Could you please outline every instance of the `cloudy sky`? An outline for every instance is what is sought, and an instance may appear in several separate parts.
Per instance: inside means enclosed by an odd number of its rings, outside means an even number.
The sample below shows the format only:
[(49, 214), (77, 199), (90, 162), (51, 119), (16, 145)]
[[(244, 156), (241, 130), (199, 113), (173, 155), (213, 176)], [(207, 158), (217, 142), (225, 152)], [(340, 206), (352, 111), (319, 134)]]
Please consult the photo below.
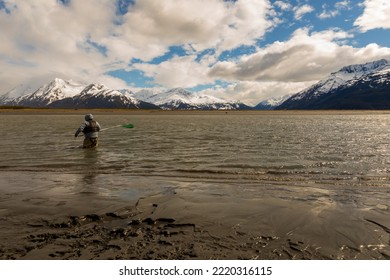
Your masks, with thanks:
[(275, 1), (263, 0), (100, 0), (0, 0), (0, 95), (23, 83), (40, 83), (56, 77), (91, 83), (99, 82), (113, 88), (126, 88), (135, 89), (157, 87), (168, 88), (181, 87), (194, 91), (201, 91), (219, 97), (239, 100), (253, 105), (266, 98), (294, 93), (314, 83), (346, 65), (362, 63), (383, 58), (390, 59), (390, 0), (330, 0), (326, 1), (310, 0)]

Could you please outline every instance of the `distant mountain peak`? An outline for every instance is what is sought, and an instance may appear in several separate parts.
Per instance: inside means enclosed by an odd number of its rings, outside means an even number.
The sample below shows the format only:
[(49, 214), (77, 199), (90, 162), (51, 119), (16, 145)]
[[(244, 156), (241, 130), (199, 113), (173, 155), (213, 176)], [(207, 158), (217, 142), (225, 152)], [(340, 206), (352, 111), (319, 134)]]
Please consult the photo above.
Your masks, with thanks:
[(17, 97), (6, 102), (12, 105), (17, 105), (35, 107), (43, 107), (47, 106), (53, 102), (69, 97), (73, 96), (79, 93), (83, 89), (85, 85), (81, 85), (72, 81), (65, 81), (59, 78), (55, 78), (55, 79), (45, 84), (33, 92)]
[(107, 90), (105, 89), (109, 90), (110, 89), (103, 84), (99, 83), (93, 83), (88, 85), (83, 89), (82, 93), (87, 93), (92, 91), (96, 91)]
[(390, 67), (390, 61), (386, 59), (381, 59), (379, 60), (362, 64), (357, 64), (346, 66), (342, 68), (338, 71), (334, 73), (342, 72), (353, 73), (354, 73), (358, 72), (366, 74), (375, 71), (381, 70), (386, 67)]
[(338, 71), (330, 74), (327, 78), (322, 80), (308, 88), (294, 95), (279, 106), (278, 109), (372, 109), (390, 109), (390, 61), (386, 59), (381, 59), (376, 61), (360, 64), (356, 64), (343, 67)]
[(185, 96), (189, 96), (193, 95), (193, 92), (188, 91), (183, 88), (177, 87), (178, 88), (173, 88), (167, 91), (167, 93), (171, 93), (180, 94)]
[(277, 97), (272, 97), (264, 100), (257, 104), (254, 108), (254, 109), (259, 110), (272, 110), (283, 103), (285, 101), (293, 95), (291, 94), (286, 95)]

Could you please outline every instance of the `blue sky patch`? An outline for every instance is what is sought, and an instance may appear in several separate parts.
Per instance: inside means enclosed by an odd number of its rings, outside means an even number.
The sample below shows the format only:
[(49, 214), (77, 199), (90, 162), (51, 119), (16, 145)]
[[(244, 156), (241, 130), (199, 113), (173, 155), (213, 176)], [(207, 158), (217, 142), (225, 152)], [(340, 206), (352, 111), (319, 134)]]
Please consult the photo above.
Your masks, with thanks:
[(106, 74), (116, 77), (125, 81), (130, 87), (143, 88), (149, 88), (155, 86), (155, 85), (152, 78), (146, 77), (142, 71), (138, 70), (125, 71), (123, 70), (117, 70), (108, 72)]

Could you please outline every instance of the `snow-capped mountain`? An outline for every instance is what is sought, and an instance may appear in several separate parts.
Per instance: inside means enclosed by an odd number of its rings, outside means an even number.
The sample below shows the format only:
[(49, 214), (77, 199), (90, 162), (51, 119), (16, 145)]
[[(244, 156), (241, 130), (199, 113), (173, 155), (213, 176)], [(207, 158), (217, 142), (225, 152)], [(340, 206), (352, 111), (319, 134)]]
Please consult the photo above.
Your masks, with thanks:
[(146, 88), (138, 91), (134, 92), (133, 96), (138, 99), (141, 100), (148, 102), (151, 102), (149, 101), (152, 96), (162, 93), (167, 90), (160, 88)]
[[(49, 83), (44, 85), (33, 92), (12, 99), (8, 98), (4, 103), (12, 105), (26, 106), (33, 107), (44, 107), (49, 105), (53, 102), (59, 100), (76, 95), (82, 90), (83, 90), (85, 86), (72, 81), (65, 81), (61, 79), (57, 78)], [(11, 96), (12, 92), (10, 92), (5, 95)], [(29, 88), (25, 89), (28, 93)]]
[(218, 98), (208, 95), (196, 92), (191, 92), (186, 90), (182, 88), (175, 88), (170, 90), (152, 95), (146, 91), (137, 94), (136, 96), (142, 100), (152, 103), (158, 106), (163, 109), (207, 109), (205, 110), (214, 109), (224, 110), (239, 109), (249, 109), (249, 107), (242, 103), (234, 101), (229, 101)]
[(3, 95), (0, 96), (0, 104), (11, 104), (14, 99), (18, 97), (32, 93), (36, 91), (38, 89), (28, 84), (22, 84), (18, 86), (9, 91)]
[(154, 105), (137, 99), (133, 97), (131, 91), (122, 93), (116, 90), (111, 89), (102, 84), (91, 84), (86, 87), (78, 94), (50, 103), (50, 107), (55, 108), (118, 108), (141, 109), (160, 109)]
[(71, 81), (66, 81), (57, 78), (49, 83), (44, 85), (35, 91), (15, 98), (11, 98), (9, 93), (0, 97), (0, 104), (7, 105), (33, 107), (68, 108), (117, 108), (162, 109), (195, 109), (218, 110), (252, 109), (252, 108), (238, 101), (229, 101), (201, 93), (187, 91), (181, 88), (177, 88), (169, 90), (164, 90), (160, 88), (143, 89), (135, 93), (128, 89), (114, 90), (100, 84), (81, 85)]
[(288, 95), (286, 95), (278, 97), (274, 97), (266, 99), (262, 101), (253, 108), (256, 110), (272, 110), (283, 103), (285, 101), (293, 95), (290, 94)]
[(294, 95), (281, 104), (277, 109), (390, 109), (390, 61), (385, 59), (358, 65), (352, 65), (344, 67), (337, 72), (331, 73), (326, 79), (322, 80), (310, 87)]
[(43, 86), (44, 85), (49, 83), (54, 80), (53, 73), (51, 73), (44, 75), (40, 75), (33, 78), (31, 78), (18, 85), (7, 92), (5, 93), (1, 92), (0, 95), (0, 104), (5, 104), (18, 97), (29, 94), (33, 93)]

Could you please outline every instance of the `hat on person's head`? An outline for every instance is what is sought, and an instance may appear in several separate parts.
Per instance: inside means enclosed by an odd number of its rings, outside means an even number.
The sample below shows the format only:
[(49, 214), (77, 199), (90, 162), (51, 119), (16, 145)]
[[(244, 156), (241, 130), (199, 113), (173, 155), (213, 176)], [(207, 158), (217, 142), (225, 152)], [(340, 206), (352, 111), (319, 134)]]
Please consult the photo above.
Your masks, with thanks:
[(92, 114), (88, 114), (86, 115), (85, 116), (85, 120), (88, 121), (93, 120), (93, 115)]

